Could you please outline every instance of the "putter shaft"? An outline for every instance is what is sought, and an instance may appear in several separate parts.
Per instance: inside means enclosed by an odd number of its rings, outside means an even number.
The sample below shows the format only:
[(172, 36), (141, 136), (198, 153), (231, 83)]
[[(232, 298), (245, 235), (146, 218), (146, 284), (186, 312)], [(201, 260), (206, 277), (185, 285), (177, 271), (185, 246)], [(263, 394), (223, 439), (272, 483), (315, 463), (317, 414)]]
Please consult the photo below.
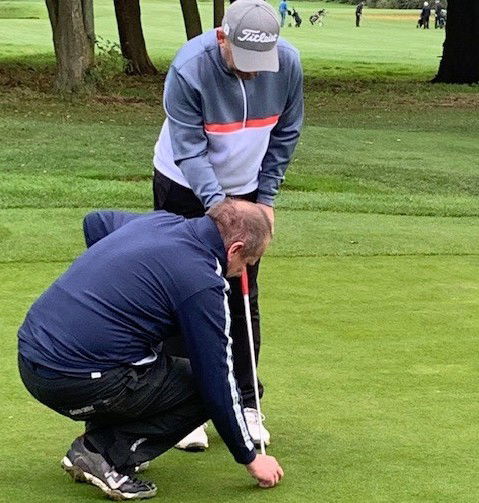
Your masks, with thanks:
[(260, 441), (260, 446), (261, 454), (266, 454), (262, 429), (262, 417), (260, 405), (258, 382), (256, 367), (256, 363), (251, 316), (249, 293), (249, 289), (248, 278), (246, 269), (244, 269), (241, 278), (241, 285), (244, 303), (249, 346), (254, 384), (254, 388), (256, 407), (258, 418)]

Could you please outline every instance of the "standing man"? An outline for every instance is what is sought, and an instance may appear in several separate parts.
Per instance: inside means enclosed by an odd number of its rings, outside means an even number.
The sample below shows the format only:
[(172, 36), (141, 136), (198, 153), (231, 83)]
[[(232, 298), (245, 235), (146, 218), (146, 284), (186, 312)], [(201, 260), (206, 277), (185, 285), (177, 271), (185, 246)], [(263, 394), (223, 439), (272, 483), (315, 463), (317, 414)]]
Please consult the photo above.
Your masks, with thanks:
[(420, 19), (422, 19), (422, 27), (425, 29), (429, 29), (429, 23), (431, 11), (431, 9), (429, 6), (429, 2), (425, 1), (422, 8), (420, 16)]
[(279, 5), (279, 10), (281, 21), (281, 27), (284, 27), (286, 16), (288, 14), (288, 10), (287, 1), (285, 0), (281, 0), (280, 4)]
[[(142, 215), (111, 211), (92, 213), (85, 218), (84, 227), (88, 250), (34, 302), (19, 330), (19, 370), (25, 386), (36, 399), (57, 412), (78, 421), (86, 421), (86, 432), (74, 441), (62, 461), (62, 466), (75, 480), (94, 484), (114, 500), (151, 498), (158, 490), (153, 483), (136, 479), (134, 474), (137, 468), (168, 450), (185, 435), (210, 417), (233, 455), (263, 487), (273, 487), (284, 474), (274, 457), (257, 454), (248, 432), (231, 361), (230, 315), (227, 300), (229, 285), (225, 278), (240, 275), (244, 267), (259, 260), (270, 240), (272, 229), (269, 219), (258, 204), (227, 199), (208, 210), (206, 217), (190, 220), (163, 211)], [(181, 334), (186, 343), (189, 360), (169, 357), (162, 348), (163, 341)]]
[(355, 13), (356, 19), (356, 27), (360, 27), (360, 23), (362, 15), (363, 9), (365, 3), (362, 1), (357, 5)]
[[(205, 33), (187, 42), (178, 52), (170, 68), (165, 82), (164, 105), (167, 116), (155, 147), (153, 188), (155, 209), (163, 209), (189, 218), (203, 215), (206, 210), (227, 196), (242, 198), (255, 203), (265, 211), (274, 225), (274, 201), (298, 140), (303, 116), (302, 73), (298, 51), (279, 37), (279, 22), (275, 10), (265, 0), (236, 0), (227, 10), (220, 28)], [(248, 427), (254, 442), (259, 444), (260, 434), (255, 407), (253, 378), (247, 346), (248, 339), (240, 281), (233, 279), (230, 301), (235, 372), (242, 394)], [(258, 269), (258, 265), (248, 268), (256, 359), (259, 355), (260, 339), (257, 280)], [(208, 446), (207, 435), (202, 427), (178, 444), (179, 448), (203, 450)], [(263, 427), (263, 437), (269, 445), (270, 433)], [(181, 348), (170, 348), (171, 354), (182, 355)]]

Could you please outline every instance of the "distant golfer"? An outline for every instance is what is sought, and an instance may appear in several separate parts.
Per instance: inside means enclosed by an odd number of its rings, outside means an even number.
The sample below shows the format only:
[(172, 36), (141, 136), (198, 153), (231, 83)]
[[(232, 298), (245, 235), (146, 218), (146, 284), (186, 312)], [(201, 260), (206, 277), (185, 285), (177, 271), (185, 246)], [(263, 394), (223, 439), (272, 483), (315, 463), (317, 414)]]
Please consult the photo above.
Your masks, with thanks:
[(434, 5), (435, 15), (435, 29), (442, 28), (444, 27), (445, 22), (444, 20), (443, 7), (440, 1), (436, 0)]
[[(274, 223), (274, 202), (299, 138), (303, 115), (303, 80), (298, 50), (279, 37), (280, 25), (276, 10), (265, 0), (236, 0), (226, 11), (221, 27), (207, 32), (189, 41), (178, 51), (166, 78), (163, 103), (167, 117), (155, 146), (153, 162), (155, 167), (153, 181), (154, 208), (182, 215), (188, 218), (202, 216), (207, 209), (227, 196), (236, 197), (254, 202), (263, 209)], [(271, 442), (269, 431), (257, 421), (254, 393), (254, 382), (247, 343), (246, 321), (240, 282), (234, 278), (231, 282), (232, 293), (230, 300), (234, 362), (234, 372), (241, 390), (248, 428), (254, 442), (259, 444), (261, 431), (267, 445)], [(256, 362), (260, 352), (260, 327), (257, 278), (259, 269), (257, 265), (248, 268)], [(202, 426), (178, 443), (177, 447), (188, 450), (205, 450), (208, 446), (208, 437)], [(170, 355), (184, 356), (184, 349), (167, 342)]]
[[(143, 215), (110, 211), (92, 213), (85, 218), (84, 227), (88, 250), (33, 303), (19, 332), (19, 366), (22, 380), (32, 395), (46, 406), (72, 419), (86, 422), (86, 432), (74, 441), (62, 462), (62, 466), (74, 479), (96, 485), (112, 499), (136, 499), (153, 497), (157, 491), (155, 484), (133, 478), (138, 467), (168, 450), (185, 435), (210, 417), (237, 462), (245, 465), (249, 473), (264, 487), (273, 487), (283, 477), (283, 471), (274, 457), (257, 454), (247, 429), (240, 395), (233, 372), (230, 329), (231, 321), (228, 305), (229, 285), (225, 278), (239, 276), (246, 265), (257, 262), (271, 239), (271, 225), (265, 212), (253, 203), (226, 199), (210, 209), (205, 217), (189, 220), (163, 211)], [(162, 349), (163, 340), (181, 335), (186, 342), (189, 360), (169, 357)]]
[(287, 14), (288, 14), (288, 8), (287, 1), (285, 0), (281, 0), (280, 4), (279, 5), (279, 10), (281, 22), (281, 27), (284, 27), (285, 22)]
[(428, 2), (424, 2), (423, 7), (421, 10), (420, 17), (420, 23), (419, 21), (420, 27), (421, 25), (423, 29), (429, 29), (429, 23), (430, 19), (431, 9)]
[(356, 27), (360, 27), (360, 23), (365, 3), (366, 2), (362, 1), (357, 5), (355, 13), (356, 19)]

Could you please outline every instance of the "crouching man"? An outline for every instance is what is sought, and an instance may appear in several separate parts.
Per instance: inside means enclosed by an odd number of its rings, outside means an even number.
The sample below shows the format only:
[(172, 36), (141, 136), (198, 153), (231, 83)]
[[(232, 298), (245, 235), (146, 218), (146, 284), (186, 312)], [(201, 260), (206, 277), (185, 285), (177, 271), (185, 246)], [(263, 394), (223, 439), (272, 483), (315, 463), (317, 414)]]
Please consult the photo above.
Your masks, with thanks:
[[(91, 213), (85, 218), (84, 228), (88, 249), (41, 296), (30, 309), (19, 331), (19, 370), (25, 386), (36, 399), (61, 414), (86, 423), (85, 433), (74, 440), (61, 465), (74, 479), (94, 484), (113, 499), (136, 499), (154, 497), (158, 491), (154, 484), (133, 477), (139, 467), (168, 450), (187, 434), (210, 418), (237, 462), (243, 465), (262, 487), (274, 487), (284, 474), (275, 457), (257, 454), (248, 432), (238, 387), (233, 375), (227, 278), (241, 275), (243, 268), (258, 261), (271, 240), (271, 223), (259, 204), (227, 199), (209, 209), (205, 217), (188, 220), (162, 211), (142, 215), (110, 211)], [(186, 343), (189, 359), (170, 358), (162, 349), (163, 340), (181, 335)]]

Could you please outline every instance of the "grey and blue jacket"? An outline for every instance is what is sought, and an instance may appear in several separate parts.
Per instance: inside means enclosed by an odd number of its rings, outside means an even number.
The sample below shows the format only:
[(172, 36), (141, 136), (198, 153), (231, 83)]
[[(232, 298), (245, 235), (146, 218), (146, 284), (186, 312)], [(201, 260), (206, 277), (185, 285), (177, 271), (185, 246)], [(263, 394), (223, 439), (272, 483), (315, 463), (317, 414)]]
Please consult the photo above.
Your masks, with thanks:
[(209, 216), (189, 220), (161, 211), (143, 215), (120, 212), (106, 211), (89, 214), (85, 219), (84, 228), (88, 249), (32, 305), (19, 331), (19, 353), (32, 362), (65, 375), (78, 376), (101, 372), (112, 368), (153, 360), (162, 340), (182, 334), (195, 378), (205, 406), (217, 429), (237, 462), (247, 464), (255, 458), (256, 453), (246, 425), (239, 392), (233, 373), (231, 323), (227, 297), (230, 286), (224, 277), (226, 266), (226, 251), (217, 227)]
[(227, 195), (243, 195), (258, 190), (257, 201), (272, 206), (299, 137), (303, 116), (303, 80), (298, 51), (282, 38), (278, 41), (279, 72), (260, 72), (258, 76), (250, 80), (242, 80), (229, 70), (221, 54), (216, 35), (216, 30), (212, 30), (187, 42), (177, 54), (170, 68), (165, 82), (164, 105), (167, 116), (155, 147), (154, 165), (157, 170), (177, 183), (190, 188), (207, 208), (220, 201)]

